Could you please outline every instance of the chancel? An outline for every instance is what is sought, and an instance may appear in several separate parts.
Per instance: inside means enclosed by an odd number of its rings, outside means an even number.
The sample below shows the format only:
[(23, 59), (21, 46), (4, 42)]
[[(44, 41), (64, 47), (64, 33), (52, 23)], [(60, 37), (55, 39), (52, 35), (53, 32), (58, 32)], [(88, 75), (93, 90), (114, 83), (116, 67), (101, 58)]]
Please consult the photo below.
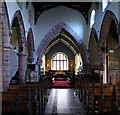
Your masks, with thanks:
[(30, 0), (4, 0), (0, 2), (0, 30), (1, 35), (0, 44), (0, 90), (1, 94), (0, 99), (0, 111), (2, 115), (21, 115), (25, 114), (32, 115), (47, 115), (51, 114), (72, 115), (106, 114), (120, 115), (120, 2), (112, 0), (102, 0), (98, 3), (93, 0), (89, 2), (83, 0), (76, 2), (68, 0), (65, 2), (58, 0), (55, 3), (50, 0), (45, 2), (37, 2)]

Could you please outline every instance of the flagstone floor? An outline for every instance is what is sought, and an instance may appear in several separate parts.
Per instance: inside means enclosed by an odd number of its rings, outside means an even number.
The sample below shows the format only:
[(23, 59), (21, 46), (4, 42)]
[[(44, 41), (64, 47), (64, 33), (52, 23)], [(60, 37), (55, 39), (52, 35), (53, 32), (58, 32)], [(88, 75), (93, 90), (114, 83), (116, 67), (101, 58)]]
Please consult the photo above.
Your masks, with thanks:
[(52, 88), (50, 92), (49, 101), (48, 99), (47, 105), (45, 110), (44, 115), (50, 115), (48, 114), (53, 115), (87, 115), (87, 111), (85, 109), (82, 104), (77, 97), (75, 97), (74, 93), (74, 89), (72, 88), (60, 88), (62, 89), (58, 88)]

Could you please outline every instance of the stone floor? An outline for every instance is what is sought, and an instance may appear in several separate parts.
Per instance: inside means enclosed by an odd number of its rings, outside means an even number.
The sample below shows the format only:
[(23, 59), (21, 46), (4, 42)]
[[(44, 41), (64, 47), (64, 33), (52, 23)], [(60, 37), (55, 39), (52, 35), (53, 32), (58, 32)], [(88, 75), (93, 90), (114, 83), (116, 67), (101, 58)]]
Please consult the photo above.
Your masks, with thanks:
[(87, 115), (87, 112), (86, 111), (79, 100), (78, 99), (78, 98), (74, 96), (74, 89), (72, 88), (65, 89), (64, 87), (63, 89), (61, 88), (62, 89), (57, 88), (55, 89), (54, 87), (52, 90), (51, 88), (49, 99), (45, 110), (44, 115), (50, 115), (48, 114), (53, 115)]

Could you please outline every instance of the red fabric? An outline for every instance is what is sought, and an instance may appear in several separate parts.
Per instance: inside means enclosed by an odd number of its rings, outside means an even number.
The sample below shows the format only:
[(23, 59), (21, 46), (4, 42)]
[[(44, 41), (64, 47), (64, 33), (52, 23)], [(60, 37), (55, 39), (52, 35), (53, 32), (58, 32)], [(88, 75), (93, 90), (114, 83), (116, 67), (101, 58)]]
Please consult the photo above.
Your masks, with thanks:
[(57, 78), (55, 79), (63, 80), (65, 78)]
[(67, 81), (55, 81), (53, 87), (56, 86), (54, 87), (58, 86), (62, 87), (60, 86), (69, 87), (72, 86), (68, 84)]

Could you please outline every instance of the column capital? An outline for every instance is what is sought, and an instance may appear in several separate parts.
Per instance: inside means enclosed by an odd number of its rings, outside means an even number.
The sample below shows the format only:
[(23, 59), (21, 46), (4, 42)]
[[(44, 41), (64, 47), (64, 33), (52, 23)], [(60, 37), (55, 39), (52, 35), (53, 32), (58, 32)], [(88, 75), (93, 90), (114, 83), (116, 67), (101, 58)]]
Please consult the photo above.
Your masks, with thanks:
[(9, 44), (5, 43), (0, 43), (0, 47), (1, 46), (4, 48), (8, 49), (12, 49), (13, 46)]

